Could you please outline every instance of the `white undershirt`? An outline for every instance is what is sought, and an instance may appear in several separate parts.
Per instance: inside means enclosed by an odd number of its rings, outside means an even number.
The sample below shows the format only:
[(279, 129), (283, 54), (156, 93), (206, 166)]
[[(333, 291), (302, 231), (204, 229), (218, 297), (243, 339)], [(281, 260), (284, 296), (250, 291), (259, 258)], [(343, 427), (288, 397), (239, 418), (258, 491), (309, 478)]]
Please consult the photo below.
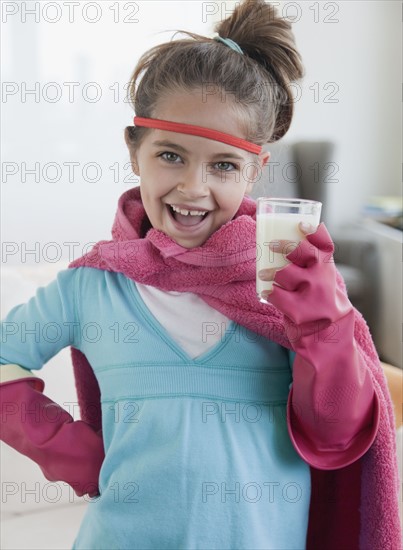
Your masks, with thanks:
[(163, 291), (154, 287), (135, 282), (136, 286), (142, 299), (149, 310), (162, 326), (167, 330), (170, 335), (188, 355), (194, 358), (204, 353), (210, 348), (215, 346), (223, 337), (231, 320), (210, 306), (194, 293), (189, 292)]

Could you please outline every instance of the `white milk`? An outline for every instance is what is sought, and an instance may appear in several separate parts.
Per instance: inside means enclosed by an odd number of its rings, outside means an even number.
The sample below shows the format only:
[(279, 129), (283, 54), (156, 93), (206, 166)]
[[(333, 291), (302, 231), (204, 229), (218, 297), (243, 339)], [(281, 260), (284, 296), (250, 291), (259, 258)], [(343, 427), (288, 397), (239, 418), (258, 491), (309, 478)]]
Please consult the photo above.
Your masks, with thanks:
[[(303, 222), (310, 223), (313, 227), (317, 227), (319, 223), (319, 215), (312, 214), (290, 213), (265, 213), (257, 215), (257, 274), (261, 269), (268, 268), (279, 268), (284, 266), (290, 262), (284, 257), (293, 250), (305, 235), (298, 229), (298, 223)], [(287, 240), (292, 242), (284, 252), (277, 253), (272, 251), (269, 247), (269, 241)], [(272, 281), (263, 281), (257, 277), (257, 293), (260, 298), (262, 290), (272, 290)]]

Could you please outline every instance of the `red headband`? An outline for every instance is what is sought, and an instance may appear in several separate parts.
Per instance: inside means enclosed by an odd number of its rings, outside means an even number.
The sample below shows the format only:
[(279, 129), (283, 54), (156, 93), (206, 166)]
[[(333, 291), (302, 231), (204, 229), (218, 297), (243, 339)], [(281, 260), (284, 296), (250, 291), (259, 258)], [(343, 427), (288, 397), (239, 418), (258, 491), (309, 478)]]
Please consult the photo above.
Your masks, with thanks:
[(134, 116), (134, 125), (139, 126), (164, 130), (187, 134), (195, 135), (219, 141), (242, 149), (254, 153), (259, 154), (262, 150), (262, 146), (257, 145), (248, 141), (242, 139), (219, 131), (199, 126), (157, 119), (140, 117)]

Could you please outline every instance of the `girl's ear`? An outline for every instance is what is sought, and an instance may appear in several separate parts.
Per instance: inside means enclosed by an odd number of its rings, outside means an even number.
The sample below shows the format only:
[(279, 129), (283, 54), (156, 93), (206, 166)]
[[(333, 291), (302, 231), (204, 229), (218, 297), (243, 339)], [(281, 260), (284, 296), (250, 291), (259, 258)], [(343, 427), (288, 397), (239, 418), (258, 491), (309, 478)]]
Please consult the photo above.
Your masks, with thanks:
[(271, 154), (270, 152), (261, 152), (258, 157), (261, 165), (262, 167), (263, 168), (269, 161)]
[(245, 192), (249, 194), (252, 190), (255, 183), (261, 178), (262, 174), (262, 170), (269, 161), (270, 157), (270, 152), (262, 152), (257, 156), (256, 168), (254, 168), (253, 178), (248, 181), (247, 187)]
[(130, 161), (130, 163), (132, 166), (133, 173), (137, 175), (135, 176), (140, 176), (140, 172), (139, 165), (137, 161), (137, 152), (134, 148), (133, 145), (129, 145)]
[(140, 175), (138, 165), (136, 151), (130, 139), (130, 127), (126, 127), (125, 129), (124, 136), (125, 141), (129, 151), (130, 159), (133, 172), (138, 176)]
[(131, 163), (133, 171), (135, 175), (140, 176), (140, 172), (139, 167), (137, 161), (137, 159), (135, 155), (134, 155), (132, 156), (131, 157)]
[(140, 173), (137, 158), (136, 152), (131, 148), (133, 147), (129, 147), (130, 159), (132, 169), (135, 175), (140, 176)]

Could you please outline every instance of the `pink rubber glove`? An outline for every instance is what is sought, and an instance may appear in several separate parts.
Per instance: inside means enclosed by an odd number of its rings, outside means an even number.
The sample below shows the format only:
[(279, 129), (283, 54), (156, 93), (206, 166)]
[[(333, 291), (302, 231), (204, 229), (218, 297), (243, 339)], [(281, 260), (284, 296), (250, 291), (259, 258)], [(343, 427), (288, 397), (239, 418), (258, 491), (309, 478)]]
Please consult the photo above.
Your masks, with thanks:
[[(287, 418), (289, 434), (297, 451), (306, 462), (319, 469), (337, 469), (348, 465), (360, 458), (372, 444), (376, 436), (379, 422), (380, 407), (369, 370), (354, 338), (355, 311), (347, 296), (337, 285), (336, 270), (333, 258), (334, 246), (325, 226), (322, 222), (316, 232), (307, 235), (291, 253), (285, 257), (292, 263), (274, 272), (273, 292), (268, 293), (266, 299), (284, 313), (287, 333), (296, 354), (293, 367), (293, 382), (289, 396)], [(286, 242), (282, 242), (272, 250), (279, 251)]]
[(11, 381), (0, 384), (0, 394), (2, 406), (0, 439), (38, 464), (48, 481), (64, 481), (72, 487), (78, 496), (88, 495), (93, 498), (99, 494), (98, 487), (99, 472), (104, 458), (104, 450), (102, 436), (94, 431), (90, 425), (82, 421), (74, 421), (70, 414), (43, 394), (44, 382), (36, 377)]

